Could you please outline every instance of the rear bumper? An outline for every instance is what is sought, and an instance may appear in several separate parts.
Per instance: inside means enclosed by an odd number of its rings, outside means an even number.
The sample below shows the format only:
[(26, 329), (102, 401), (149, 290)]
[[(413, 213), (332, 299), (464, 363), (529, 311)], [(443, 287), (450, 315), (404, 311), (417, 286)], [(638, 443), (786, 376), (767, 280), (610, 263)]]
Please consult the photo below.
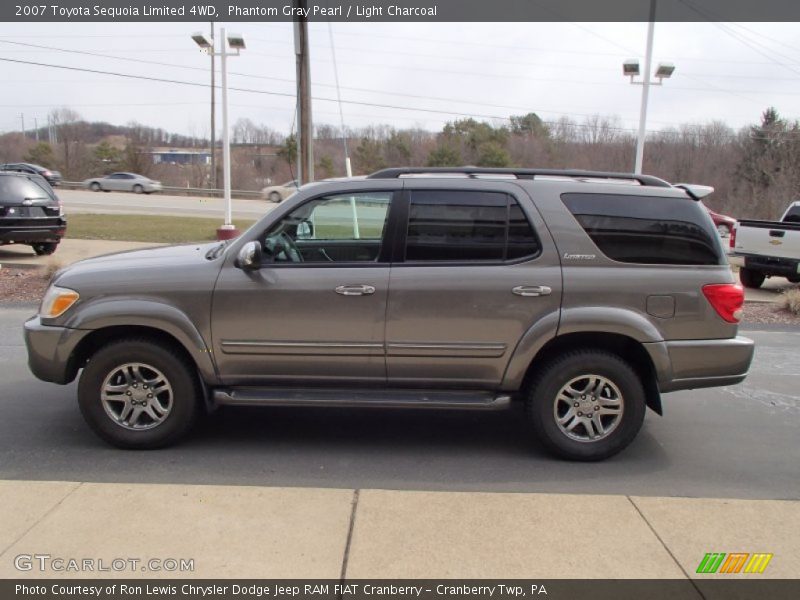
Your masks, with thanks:
[(25, 340), (28, 353), (28, 362), (31, 372), (38, 378), (45, 381), (60, 384), (70, 383), (76, 376), (79, 366), (75, 361), (73, 351), (81, 340), (90, 331), (51, 326), (41, 324), (41, 319), (37, 316), (28, 320), (24, 325)]
[(59, 218), (42, 219), (42, 223), (37, 223), (35, 219), (0, 219), (0, 242), (5, 243), (15, 242), (19, 243), (38, 242), (58, 242), (64, 236), (67, 224), (65, 219)]
[(664, 392), (738, 384), (746, 378), (754, 353), (754, 342), (748, 338), (739, 336), (734, 338), (715, 340), (685, 340), (650, 343), (645, 345), (656, 367), (659, 391)]
[(792, 277), (792, 278), (800, 276), (800, 260), (789, 258), (764, 256), (760, 255), (736, 254), (728, 257), (730, 263), (769, 275), (773, 276)]

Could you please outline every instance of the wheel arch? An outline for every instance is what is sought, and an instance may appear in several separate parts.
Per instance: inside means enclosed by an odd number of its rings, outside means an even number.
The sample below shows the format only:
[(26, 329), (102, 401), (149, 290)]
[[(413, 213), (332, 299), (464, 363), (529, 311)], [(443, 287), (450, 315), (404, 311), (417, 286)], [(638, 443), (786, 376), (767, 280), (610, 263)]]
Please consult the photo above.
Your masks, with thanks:
[(606, 351), (616, 355), (629, 363), (639, 376), (645, 391), (647, 406), (659, 415), (663, 415), (660, 393), (658, 388), (656, 368), (650, 355), (642, 343), (633, 338), (623, 334), (589, 331), (585, 332), (574, 332), (556, 336), (547, 341), (537, 352), (530, 362), (522, 382), (521, 389), (526, 389), (529, 383), (536, 373), (538, 366), (544, 364), (553, 358), (564, 353), (576, 350), (597, 350)]
[(146, 337), (166, 344), (180, 352), (195, 366), (204, 384), (214, 384), (218, 382), (218, 377), (209, 346), (188, 316), (176, 307), (149, 300), (126, 299), (122, 301), (102, 301), (86, 305), (64, 324), (68, 328), (88, 331), (72, 351), (70, 359), (70, 372), (72, 376), (99, 347), (112, 340), (124, 337)]

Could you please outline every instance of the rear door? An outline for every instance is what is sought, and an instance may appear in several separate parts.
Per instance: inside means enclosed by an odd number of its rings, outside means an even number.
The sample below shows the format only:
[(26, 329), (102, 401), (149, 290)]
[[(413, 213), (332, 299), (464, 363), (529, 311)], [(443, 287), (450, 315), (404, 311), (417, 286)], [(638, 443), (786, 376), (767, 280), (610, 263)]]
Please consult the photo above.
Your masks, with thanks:
[(497, 181), (433, 182), (408, 178), (406, 182), (405, 203), (391, 275), (386, 330), (387, 370), (390, 385), (421, 387), (439, 386), (496, 389), (500, 384), (511, 356), (524, 333), (539, 320), (560, 310), (561, 290), (560, 264), (554, 244), (531, 200), (519, 185)]

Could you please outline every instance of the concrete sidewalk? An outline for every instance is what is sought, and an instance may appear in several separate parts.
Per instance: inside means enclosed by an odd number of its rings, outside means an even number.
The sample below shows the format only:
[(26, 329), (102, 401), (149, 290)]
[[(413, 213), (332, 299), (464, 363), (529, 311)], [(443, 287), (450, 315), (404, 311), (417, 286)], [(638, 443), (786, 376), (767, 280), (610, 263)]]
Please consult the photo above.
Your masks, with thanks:
[(150, 242), (137, 242), (98, 240), (88, 240), (64, 238), (55, 253), (49, 256), (36, 256), (30, 246), (20, 245), (12, 245), (0, 246), (0, 265), (11, 267), (47, 267), (52, 264), (65, 266), (77, 261), (101, 255), (162, 245)]
[[(800, 502), (550, 494), (475, 493), (261, 487), (0, 481), (0, 578), (54, 577), (337, 578), (719, 578), (694, 573), (707, 552), (761, 552), (775, 554), (761, 578), (800, 578)], [(16, 556), (39, 554), (66, 560), (101, 559), (106, 566), (116, 559), (194, 559), (193, 572), (120, 571), (79, 573), (15, 569)], [(755, 575), (738, 574), (724, 577), (751, 578)]]

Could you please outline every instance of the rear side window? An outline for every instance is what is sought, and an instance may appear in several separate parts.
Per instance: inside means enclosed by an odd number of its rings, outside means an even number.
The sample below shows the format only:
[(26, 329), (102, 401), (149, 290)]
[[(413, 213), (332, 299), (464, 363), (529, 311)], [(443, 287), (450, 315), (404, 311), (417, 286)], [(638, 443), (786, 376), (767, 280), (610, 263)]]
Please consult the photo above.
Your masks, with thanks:
[(607, 194), (563, 194), (560, 198), (602, 252), (611, 259), (621, 262), (647, 264), (700, 265), (724, 264), (724, 255), (712, 221), (700, 202), (682, 198)]
[(34, 200), (49, 199), (53, 199), (52, 194), (35, 180), (24, 176), (0, 176), (0, 202), (7, 202), (20, 203), (27, 199)]
[(795, 205), (790, 208), (787, 212), (783, 219), (784, 222), (795, 223), (800, 223), (800, 205)]
[(444, 262), (462, 261), (495, 262), (535, 257), (540, 251), (539, 240), (516, 200), (505, 193), (432, 190), (411, 192), (405, 257), (407, 261)]

